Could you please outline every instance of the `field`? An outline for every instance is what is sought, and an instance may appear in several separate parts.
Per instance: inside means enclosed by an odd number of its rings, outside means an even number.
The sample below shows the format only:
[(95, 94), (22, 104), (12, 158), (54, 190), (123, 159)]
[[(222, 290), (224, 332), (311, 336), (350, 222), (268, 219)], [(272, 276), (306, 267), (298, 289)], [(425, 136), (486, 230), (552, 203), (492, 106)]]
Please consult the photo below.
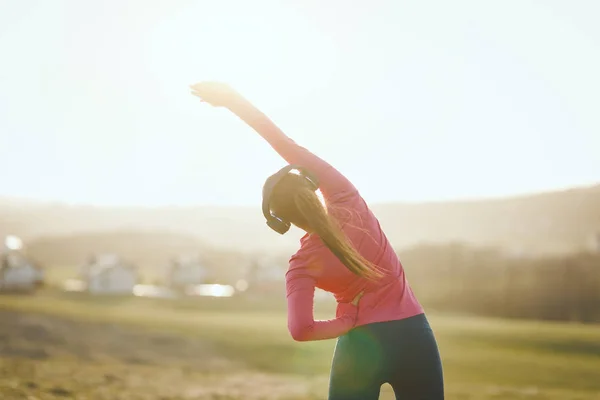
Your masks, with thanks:
[[(326, 398), (328, 373), (334, 341), (299, 343), (293, 342), (286, 330), (285, 313), (280, 307), (261, 307), (232, 298), (187, 301), (134, 298), (95, 299), (81, 295), (67, 295), (47, 292), (31, 296), (0, 295), (0, 399), (147, 399), (154, 400), (197, 399), (291, 399), (302, 400)], [(429, 315), (443, 356), (447, 399), (540, 399), (583, 400), (600, 399), (600, 326), (513, 321), (442, 315)], [(393, 399), (391, 389), (384, 387), (381, 399)], [(331, 317), (330, 312), (317, 317)]]

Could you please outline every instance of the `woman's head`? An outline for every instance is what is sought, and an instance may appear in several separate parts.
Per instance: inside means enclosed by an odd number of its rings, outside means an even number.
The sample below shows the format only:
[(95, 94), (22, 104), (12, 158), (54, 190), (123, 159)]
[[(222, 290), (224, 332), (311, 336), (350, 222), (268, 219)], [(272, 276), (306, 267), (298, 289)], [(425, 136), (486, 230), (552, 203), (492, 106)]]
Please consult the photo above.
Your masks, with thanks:
[(294, 173), (286, 173), (274, 187), (269, 198), (270, 208), (274, 215), (294, 225), (310, 234), (317, 234), (323, 242), (350, 271), (358, 275), (369, 278), (377, 278), (382, 276), (375, 266), (359, 254), (343, 231), (334, 217), (328, 213), (327, 205), (318, 192), (304, 176)]
[(273, 213), (280, 218), (286, 221), (309, 233), (315, 232), (300, 207), (310, 207), (313, 212), (318, 211), (317, 205), (324, 210), (324, 205), (321, 201), (317, 193), (303, 176), (295, 173), (287, 173), (275, 186), (271, 194), (270, 201), (270, 207)]

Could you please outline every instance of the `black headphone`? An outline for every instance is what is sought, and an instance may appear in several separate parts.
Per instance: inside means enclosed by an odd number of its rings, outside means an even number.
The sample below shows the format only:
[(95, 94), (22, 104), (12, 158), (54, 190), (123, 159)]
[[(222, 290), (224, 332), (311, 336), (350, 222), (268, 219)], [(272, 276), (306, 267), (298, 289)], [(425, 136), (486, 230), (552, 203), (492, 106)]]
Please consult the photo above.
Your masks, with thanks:
[(298, 165), (288, 165), (269, 177), (266, 181), (263, 187), (263, 193), (262, 210), (268, 226), (275, 231), (283, 235), (290, 229), (291, 223), (282, 219), (271, 212), (270, 205), (270, 198), (275, 187), (280, 180), (289, 173), (294, 170), (298, 171), (300, 176), (306, 179), (311, 189), (315, 191), (319, 188), (319, 182), (316, 176), (306, 169)]

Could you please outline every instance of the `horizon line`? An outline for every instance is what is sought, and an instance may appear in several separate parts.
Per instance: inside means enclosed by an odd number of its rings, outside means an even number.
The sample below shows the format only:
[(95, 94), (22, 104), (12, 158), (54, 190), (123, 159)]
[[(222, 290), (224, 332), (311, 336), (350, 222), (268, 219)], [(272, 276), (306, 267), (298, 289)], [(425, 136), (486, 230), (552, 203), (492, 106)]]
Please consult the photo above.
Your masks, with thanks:
[[(255, 204), (225, 204), (207, 203), (171, 204), (167, 203), (161, 204), (148, 205), (128, 203), (115, 204), (84, 202), (74, 202), (52, 199), (44, 200), (27, 197), (9, 196), (0, 195), (0, 208), (3, 204), (12, 203), (9, 205), (23, 205), (73, 207), (84, 207), (100, 209), (161, 209), (176, 208), (180, 209), (191, 208), (255, 208)], [(472, 196), (458, 197), (435, 200), (425, 200), (421, 201), (415, 200), (408, 201), (404, 200), (396, 200), (376, 201), (370, 202), (370, 205), (376, 206), (400, 204), (407, 205), (418, 205), (452, 203), (473, 203), (491, 201), (513, 200), (542, 195), (566, 192), (566, 191), (591, 189), (595, 187), (600, 187), (600, 180), (594, 183), (566, 186), (551, 189), (534, 191), (522, 192), (504, 196)]]

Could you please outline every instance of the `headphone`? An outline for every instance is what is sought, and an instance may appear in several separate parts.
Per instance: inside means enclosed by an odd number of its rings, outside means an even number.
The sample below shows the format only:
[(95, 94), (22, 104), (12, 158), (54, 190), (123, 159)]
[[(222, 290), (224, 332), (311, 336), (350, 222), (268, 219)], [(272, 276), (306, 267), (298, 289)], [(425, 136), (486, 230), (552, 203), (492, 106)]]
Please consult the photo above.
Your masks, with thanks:
[(262, 211), (268, 226), (279, 234), (283, 235), (290, 229), (291, 223), (273, 214), (270, 209), (270, 199), (274, 189), (281, 179), (294, 170), (298, 171), (299, 175), (307, 181), (311, 190), (316, 191), (319, 187), (319, 182), (317, 177), (309, 171), (303, 167), (298, 165), (287, 165), (271, 176), (267, 179), (263, 187), (263, 192)]

